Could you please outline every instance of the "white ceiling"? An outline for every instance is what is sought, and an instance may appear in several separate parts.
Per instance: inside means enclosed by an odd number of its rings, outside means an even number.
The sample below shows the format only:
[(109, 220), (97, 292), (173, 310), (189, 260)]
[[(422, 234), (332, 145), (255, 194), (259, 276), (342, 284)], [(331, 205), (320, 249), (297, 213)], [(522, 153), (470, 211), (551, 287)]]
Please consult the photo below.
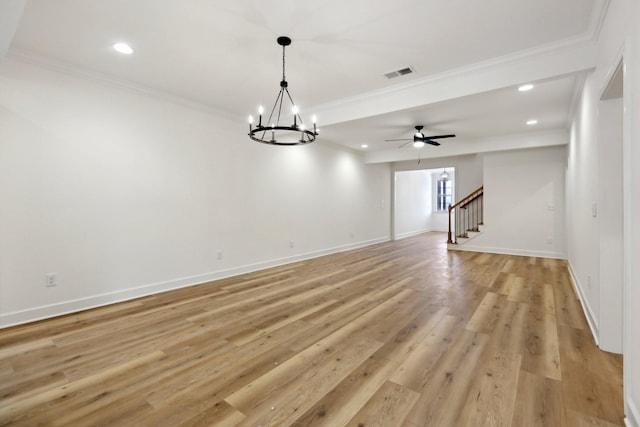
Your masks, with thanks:
[[(517, 85), (487, 92), (456, 98), (419, 107), (336, 124), (323, 129), (322, 136), (336, 142), (341, 140), (343, 144), (354, 149), (359, 149), (362, 144), (367, 144), (372, 151), (399, 147), (403, 142), (385, 142), (386, 139), (412, 138), (415, 125), (423, 124), (425, 128), (421, 131), (426, 135), (446, 134), (455, 133), (457, 138), (439, 141), (443, 144), (450, 144), (525, 132), (557, 129), (566, 127), (570, 105), (578, 78), (572, 75), (536, 83), (535, 90), (519, 93)], [(531, 119), (537, 119), (539, 123), (533, 128), (525, 123)], [(361, 129), (369, 129), (374, 131), (373, 136)]]
[[(287, 78), (292, 95), (304, 114), (316, 109), (322, 129), (318, 141), (337, 143), (359, 150), (362, 143), (368, 143), (367, 152), (390, 150), (384, 139), (411, 137), (413, 126), (423, 124), (428, 133), (456, 133), (459, 137), (442, 143), (447, 144), (532, 131), (523, 121), (536, 117), (540, 122), (535, 131), (566, 128), (573, 99), (591, 59), (588, 44), (593, 42), (607, 5), (607, 0), (397, 0), (391, 1), (369, 0), (191, 0), (185, 3), (172, 0), (28, 0), (21, 15), (15, 7), (1, 11), (14, 13), (17, 29), (9, 36), (0, 33), (0, 45), (10, 39), (9, 56), (60, 65), (187, 101), (237, 117), (244, 131), (246, 118), (259, 103), (269, 107), (275, 100), (281, 75), (281, 49), (274, 40), (281, 35), (292, 37), (293, 43), (287, 50)], [(131, 57), (117, 54), (111, 47), (116, 41), (127, 41), (136, 51)], [(411, 65), (416, 73), (388, 81), (383, 74)], [(537, 82), (535, 90), (519, 94), (516, 85), (528, 81)]]

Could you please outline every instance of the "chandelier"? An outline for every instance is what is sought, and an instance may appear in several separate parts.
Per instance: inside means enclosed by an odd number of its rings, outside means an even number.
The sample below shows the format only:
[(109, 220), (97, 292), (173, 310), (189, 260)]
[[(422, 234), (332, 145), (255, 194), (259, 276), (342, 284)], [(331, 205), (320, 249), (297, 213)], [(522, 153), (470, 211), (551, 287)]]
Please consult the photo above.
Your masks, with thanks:
[[(258, 124), (254, 129), (253, 124), (254, 120), (253, 116), (249, 116), (249, 135), (252, 140), (265, 144), (276, 145), (299, 145), (308, 144), (314, 142), (318, 134), (318, 130), (316, 126), (316, 117), (312, 116), (313, 129), (307, 129), (304, 124), (300, 115), (298, 108), (294, 102), (288, 90), (288, 83), (285, 76), (285, 47), (291, 44), (291, 38), (284, 36), (277, 38), (277, 42), (282, 48), (282, 66), (283, 70), (279, 93), (267, 120), (263, 124), (263, 117), (264, 109), (261, 105), (258, 109)], [(283, 112), (283, 102), (288, 99), (290, 106), (290, 111), (293, 116), (293, 123), (289, 125), (280, 124), (281, 116)], [(285, 115), (287, 110), (285, 106)]]

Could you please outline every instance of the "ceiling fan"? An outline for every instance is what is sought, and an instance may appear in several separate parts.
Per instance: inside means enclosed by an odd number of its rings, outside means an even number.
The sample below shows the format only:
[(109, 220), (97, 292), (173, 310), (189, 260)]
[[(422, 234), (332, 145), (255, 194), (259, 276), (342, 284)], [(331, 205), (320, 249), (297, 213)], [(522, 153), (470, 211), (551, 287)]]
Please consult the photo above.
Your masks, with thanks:
[(420, 125), (415, 126), (416, 132), (413, 136), (413, 139), (394, 139), (386, 140), (387, 142), (402, 141), (409, 141), (399, 146), (399, 148), (403, 147), (408, 144), (412, 142), (415, 148), (420, 148), (427, 144), (438, 146), (441, 144), (434, 139), (439, 139), (455, 137), (455, 134), (442, 135), (426, 136), (421, 132), (424, 126)]

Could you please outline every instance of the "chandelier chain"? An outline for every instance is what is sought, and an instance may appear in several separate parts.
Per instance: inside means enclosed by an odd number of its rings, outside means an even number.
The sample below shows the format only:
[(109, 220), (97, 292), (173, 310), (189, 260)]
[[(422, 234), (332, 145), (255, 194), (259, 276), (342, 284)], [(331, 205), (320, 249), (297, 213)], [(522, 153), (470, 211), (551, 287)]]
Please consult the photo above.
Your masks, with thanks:
[(282, 81), (286, 81), (285, 72), (285, 47), (287, 47), (283, 45), (282, 47), (283, 51), (283, 56), (282, 65), (283, 69), (282, 76), (283, 74)]

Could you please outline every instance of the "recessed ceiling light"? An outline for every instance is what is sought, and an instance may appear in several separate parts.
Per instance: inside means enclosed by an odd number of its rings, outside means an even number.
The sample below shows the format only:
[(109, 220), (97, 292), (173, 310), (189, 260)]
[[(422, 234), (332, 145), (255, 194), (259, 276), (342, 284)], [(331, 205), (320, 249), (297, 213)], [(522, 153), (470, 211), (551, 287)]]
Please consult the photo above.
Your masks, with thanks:
[(534, 87), (534, 85), (532, 84), (526, 84), (521, 86), (517, 89), (522, 92), (523, 92), (532, 90)]
[(120, 53), (129, 55), (133, 53), (133, 49), (126, 43), (120, 42), (119, 43), (115, 43), (113, 46), (114, 49)]
[(363, 144), (362, 143), (361, 148), (365, 149), (368, 148), (368, 145), (366, 144)]
[(538, 120), (534, 119), (531, 119), (526, 122), (527, 125), (534, 125), (538, 124)]

